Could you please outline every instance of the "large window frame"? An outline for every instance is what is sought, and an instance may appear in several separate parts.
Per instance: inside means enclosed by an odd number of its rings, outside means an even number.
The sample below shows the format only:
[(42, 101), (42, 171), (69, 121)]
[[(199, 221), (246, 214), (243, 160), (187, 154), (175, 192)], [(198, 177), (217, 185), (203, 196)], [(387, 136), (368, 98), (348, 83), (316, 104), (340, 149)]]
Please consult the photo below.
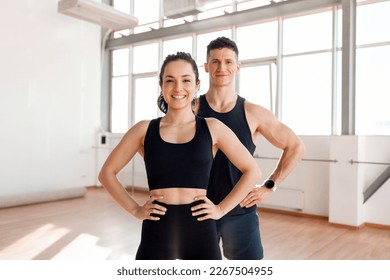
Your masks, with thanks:
[[(295, 53), (283, 54), (283, 42), (282, 38), (283, 32), (283, 22), (289, 16), (281, 16), (276, 18), (278, 21), (278, 35), (279, 41), (278, 52), (275, 57), (261, 58), (245, 61), (240, 61), (243, 67), (248, 67), (256, 61), (266, 60), (275, 61), (275, 66), (277, 70), (276, 77), (276, 85), (271, 94), (272, 104), (269, 109), (282, 121), (288, 122), (283, 115), (283, 101), (284, 97), (283, 86), (283, 60), (287, 58), (313, 53), (331, 53), (331, 82), (330, 86), (331, 101), (329, 106), (331, 106), (330, 128), (327, 133), (319, 133), (315, 135), (338, 135), (343, 134), (342, 128), (343, 124), (342, 121), (345, 117), (344, 107), (340, 104), (344, 101), (342, 97), (343, 96), (341, 83), (343, 68), (342, 62), (341, 29), (341, 11), (343, 6), (339, 4), (335, 4), (327, 7), (310, 11), (306, 11), (303, 15), (313, 14), (327, 11), (331, 11), (333, 15), (332, 26), (328, 27), (332, 30), (332, 43), (329, 49), (325, 49), (312, 52), (310, 50), (306, 53)], [(203, 58), (198, 56), (203, 54), (201, 51), (197, 52), (198, 44), (197, 39), (200, 34), (204, 34), (204, 32), (189, 32), (175, 37), (169, 36), (165, 38), (157, 36), (153, 41), (159, 45), (159, 61), (158, 65), (160, 66), (163, 59), (164, 50), (163, 45), (164, 40), (185, 37), (192, 37), (192, 53), (199, 66), (199, 70), (203, 71)], [(237, 37), (236, 29), (245, 26), (245, 24), (240, 25), (232, 25), (208, 30), (211, 32), (230, 29), (232, 34), (231, 38), (236, 41)], [(134, 75), (130, 68), (129, 78), (130, 84), (128, 93), (130, 97), (133, 91)], [(129, 104), (129, 125), (134, 124), (133, 108), (134, 104)], [(379, 45), (390, 45), (390, 42), (384, 42), (371, 45), (359, 46), (355, 49), (373, 47)], [(361, 1), (357, 4), (374, 4), (382, 1)], [(167, 19), (161, 18), (158, 23), (161, 27), (165, 26)], [(231, 11), (236, 11), (238, 2), (234, 1)], [(261, 20), (258, 22), (248, 22), (247, 25), (259, 24), (265, 21)], [(140, 37), (145, 36), (145, 42), (151, 42), (146, 33)], [(206, 90), (207, 85), (202, 80), (202, 90)], [(314, 135), (312, 134), (303, 132), (297, 134), (304, 135)], [(197, 17), (194, 15), (190, 21), (196, 21)], [(301, 15), (294, 14), (290, 17), (295, 17)], [(390, 135), (390, 132), (385, 132), (386, 135)], [(117, 47), (110, 50), (114, 52)], [(351, 121), (355, 122), (355, 116)], [(130, 56), (129, 61), (133, 61)], [(157, 83), (157, 73), (155, 73), (156, 78)], [(114, 38), (118, 35), (113, 34)], [(349, 105), (355, 106), (353, 103)], [(132, 33), (132, 30), (127, 33)], [(131, 48), (135, 45), (130, 45)], [(133, 97), (129, 99), (133, 100)]]

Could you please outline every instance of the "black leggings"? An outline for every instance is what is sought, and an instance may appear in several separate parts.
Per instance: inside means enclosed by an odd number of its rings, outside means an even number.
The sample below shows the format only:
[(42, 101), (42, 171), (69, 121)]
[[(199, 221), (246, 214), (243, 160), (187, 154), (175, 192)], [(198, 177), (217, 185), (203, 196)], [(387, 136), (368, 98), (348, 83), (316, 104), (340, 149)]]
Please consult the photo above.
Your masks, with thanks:
[(167, 208), (166, 214), (160, 217), (160, 221), (143, 220), (141, 240), (136, 256), (136, 260), (173, 260), (177, 259), (188, 260), (220, 260), (222, 259), (217, 237), (216, 226), (215, 221), (210, 219), (203, 221), (198, 221), (192, 216), (192, 212), (190, 208), (202, 202), (195, 202), (190, 204), (180, 205), (169, 205), (156, 201), (154, 202)]

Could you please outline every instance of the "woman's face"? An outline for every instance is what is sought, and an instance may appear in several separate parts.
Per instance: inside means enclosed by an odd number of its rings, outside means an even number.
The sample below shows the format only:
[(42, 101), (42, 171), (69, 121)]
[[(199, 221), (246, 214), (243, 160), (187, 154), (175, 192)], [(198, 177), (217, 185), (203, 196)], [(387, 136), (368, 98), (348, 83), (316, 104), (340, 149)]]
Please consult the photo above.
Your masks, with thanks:
[(197, 85), (195, 74), (190, 63), (184, 60), (177, 60), (168, 63), (165, 68), (162, 81), (161, 88), (164, 99), (168, 104), (168, 109), (181, 109), (191, 107), (191, 103), (194, 98), (195, 94), (199, 87), (199, 82)]

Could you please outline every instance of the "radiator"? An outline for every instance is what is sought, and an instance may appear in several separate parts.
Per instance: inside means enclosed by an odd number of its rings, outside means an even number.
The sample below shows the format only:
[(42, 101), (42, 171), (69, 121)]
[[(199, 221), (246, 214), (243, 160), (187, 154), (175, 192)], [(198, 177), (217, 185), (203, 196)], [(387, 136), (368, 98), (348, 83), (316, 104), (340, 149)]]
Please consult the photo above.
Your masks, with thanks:
[(304, 204), (304, 192), (301, 190), (294, 189), (282, 187), (276, 190), (268, 199), (260, 204), (257, 205), (260, 206), (270, 206), (276, 208), (285, 208), (297, 210), (303, 210)]

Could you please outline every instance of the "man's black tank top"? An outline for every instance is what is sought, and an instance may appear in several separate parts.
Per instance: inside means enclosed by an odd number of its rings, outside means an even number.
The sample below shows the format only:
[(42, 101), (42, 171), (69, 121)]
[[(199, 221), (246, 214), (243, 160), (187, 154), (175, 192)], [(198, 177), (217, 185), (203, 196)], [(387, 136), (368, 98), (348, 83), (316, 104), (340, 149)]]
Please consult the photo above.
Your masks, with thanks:
[[(199, 97), (199, 106), (197, 115), (203, 117), (212, 117), (220, 120), (232, 130), (237, 136), (241, 142), (253, 156), (256, 146), (253, 142), (251, 132), (246, 118), (244, 105), (245, 99), (239, 96), (238, 96), (235, 107), (231, 111), (224, 113), (220, 113), (213, 110), (209, 105), (204, 94)], [(219, 149), (214, 159), (211, 171), (207, 196), (216, 204), (223, 200), (232, 189), (239, 179), (241, 178), (242, 174), (227, 158)], [(251, 212), (256, 210), (256, 204), (250, 208), (243, 208), (238, 205), (227, 215), (237, 215)]]
[(196, 131), (193, 139), (185, 143), (170, 143), (163, 140), (160, 135), (160, 124), (161, 118), (151, 120), (145, 136), (144, 145), (144, 159), (146, 170), (149, 190), (165, 188), (196, 188), (207, 189), (213, 159), (212, 142), (212, 138), (205, 119), (196, 116)]

